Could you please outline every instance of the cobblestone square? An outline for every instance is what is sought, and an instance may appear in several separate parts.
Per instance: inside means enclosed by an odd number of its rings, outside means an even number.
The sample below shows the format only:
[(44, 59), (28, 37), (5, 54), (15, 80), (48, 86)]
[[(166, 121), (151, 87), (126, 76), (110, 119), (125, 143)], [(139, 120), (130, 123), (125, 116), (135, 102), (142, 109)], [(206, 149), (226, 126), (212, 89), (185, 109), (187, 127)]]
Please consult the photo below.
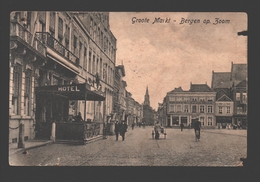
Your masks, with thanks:
[(57, 165), (62, 166), (222, 166), (237, 166), (241, 163), (240, 158), (247, 156), (247, 130), (211, 129), (201, 129), (201, 142), (195, 142), (194, 129), (184, 129), (181, 133), (181, 129), (166, 128), (166, 140), (161, 133), (159, 141), (152, 139), (152, 127), (147, 127), (145, 128), (135, 128), (134, 130), (128, 129), (125, 141), (123, 141), (119, 137), (119, 141), (115, 141), (115, 136), (110, 136), (106, 139), (99, 140), (95, 142), (84, 145), (54, 144), (28, 150), (28, 154), (17, 153), (9, 156), (9, 164), (15, 166), (53, 166)]

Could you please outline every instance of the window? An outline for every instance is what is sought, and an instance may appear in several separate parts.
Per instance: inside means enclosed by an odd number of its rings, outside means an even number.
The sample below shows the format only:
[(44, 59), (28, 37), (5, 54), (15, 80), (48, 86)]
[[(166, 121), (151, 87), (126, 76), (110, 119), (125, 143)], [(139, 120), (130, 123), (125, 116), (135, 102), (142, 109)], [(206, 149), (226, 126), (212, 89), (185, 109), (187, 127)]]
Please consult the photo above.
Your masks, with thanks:
[(63, 21), (59, 16), (58, 23), (58, 35), (59, 39), (62, 39), (63, 37)]
[(184, 112), (188, 112), (186, 113), (190, 112), (188, 110), (188, 105), (184, 105)]
[(227, 113), (230, 113), (230, 107), (227, 107)]
[(20, 94), (21, 86), (22, 70), (22, 66), (17, 64), (14, 68), (13, 77), (13, 88), (12, 92), (13, 90), (12, 101), (12, 114), (18, 115), (20, 112), (20, 106), (19, 108), (20, 102)]
[(214, 98), (212, 97), (207, 97), (207, 100), (211, 102), (212, 101), (214, 101)]
[(208, 126), (212, 126), (213, 124), (213, 122), (212, 119), (213, 121), (212, 117), (208, 117)]
[(84, 60), (83, 61), (84, 57), (82, 57), (82, 53), (83, 47), (82, 46), (82, 42), (79, 42), (79, 56), (80, 64), (82, 67)]
[(88, 72), (91, 73), (91, 62), (92, 54), (90, 50), (89, 52), (89, 57), (88, 68)]
[(189, 101), (189, 97), (183, 97), (184, 102), (185, 101)]
[(208, 106), (208, 113), (212, 113), (213, 109), (213, 107), (212, 106)]
[(99, 73), (99, 56), (97, 59), (96, 69), (96, 73)]
[(197, 112), (196, 109), (196, 105), (193, 105), (192, 108), (192, 113), (196, 113)]
[(84, 47), (84, 54), (83, 67), (86, 71), (87, 68), (86, 66), (87, 60), (87, 49), (88, 48)]
[(181, 105), (177, 105), (177, 112), (181, 112)]
[(219, 106), (219, 114), (222, 114), (222, 106)]
[(172, 104), (170, 104), (169, 112), (174, 112), (174, 105)]
[(236, 101), (240, 101), (240, 93), (236, 93)]
[(51, 32), (52, 31), (53, 32), (53, 36), (54, 36), (55, 26), (55, 12), (51, 12), (50, 15), (50, 22), (49, 27)]
[(31, 70), (27, 70), (25, 74), (25, 86), (24, 101), (24, 113), (26, 116), (30, 116), (31, 105), (30, 103), (31, 97), (31, 93), (32, 93), (31, 91), (32, 87), (31, 83), (32, 81), (31, 77), (32, 79), (32, 72)]
[(92, 70), (92, 74), (95, 74), (95, 55), (93, 55), (93, 59)]
[(175, 101), (174, 97), (169, 97), (169, 101)]
[(182, 97), (178, 97), (177, 96), (176, 101), (182, 101)]
[(197, 98), (196, 97), (192, 97), (192, 101), (197, 101)]
[(100, 72), (99, 70), (100, 75), (100, 79), (102, 79), (102, 59), (100, 57)]
[(204, 106), (200, 106), (200, 113), (204, 113)]
[(75, 54), (76, 53), (77, 45), (77, 38), (74, 34), (73, 48), (73, 53)]
[(200, 97), (199, 101), (200, 100), (201, 101), (205, 101), (205, 97)]
[(204, 126), (204, 117), (200, 117), (200, 121), (202, 126)]
[(242, 93), (242, 103), (246, 104), (247, 102), (247, 93)]

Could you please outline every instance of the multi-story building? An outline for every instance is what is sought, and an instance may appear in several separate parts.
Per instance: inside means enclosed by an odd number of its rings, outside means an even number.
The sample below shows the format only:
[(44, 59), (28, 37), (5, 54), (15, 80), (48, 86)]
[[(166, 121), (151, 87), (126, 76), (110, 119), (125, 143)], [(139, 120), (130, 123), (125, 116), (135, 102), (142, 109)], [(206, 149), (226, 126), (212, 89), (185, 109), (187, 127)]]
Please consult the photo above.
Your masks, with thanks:
[(161, 126), (166, 127), (167, 125), (167, 119), (166, 110), (167, 112), (166, 107), (166, 97), (165, 97), (162, 103), (158, 103), (158, 108), (157, 112), (158, 116), (158, 120), (161, 125)]
[(126, 91), (127, 83), (122, 79), (125, 75), (125, 70), (123, 65), (119, 65), (115, 67), (115, 72), (114, 87), (113, 112), (116, 116), (114, 117), (119, 120), (123, 120), (125, 119), (126, 103)]
[[(24, 122), (24, 135), (26, 139), (31, 139), (38, 135), (44, 137), (49, 137), (52, 122), (67, 122), (79, 112), (83, 113), (84, 120), (93, 121), (99, 123), (108, 122), (112, 112), (112, 101), (114, 85), (114, 75), (116, 55), (116, 40), (109, 28), (109, 13), (95, 12), (31, 12), (11, 12), (10, 37), (10, 134), (10, 142), (16, 142), (18, 133), (15, 129), (18, 124)], [(83, 95), (80, 96), (81, 90), (86, 90)], [(82, 88), (82, 84), (87, 84)]]
[(167, 126), (181, 125), (179, 124), (182, 123), (186, 126), (192, 126), (194, 119), (198, 118), (204, 127), (212, 127), (216, 125), (215, 116), (215, 99), (216, 93), (206, 84), (193, 84), (191, 83), (189, 91), (185, 91), (180, 87), (175, 89), (167, 93), (165, 101), (167, 110)]
[[(228, 106), (227, 111), (226, 116), (225, 116), (220, 107), (220, 111), (217, 111), (217, 123), (221, 123), (225, 122), (235, 124), (241, 124), (246, 127), (247, 119), (247, 64), (234, 64), (232, 61), (231, 66), (231, 72), (216, 72), (212, 71), (212, 83), (211, 88), (215, 90), (217, 93), (217, 99), (221, 98), (222, 96), (222, 99), (226, 98), (226, 99), (225, 103), (230, 105)], [(231, 107), (231, 110), (229, 114), (229, 111), (229, 107)], [(226, 95), (223, 98), (222, 95)], [(218, 112), (222, 112), (221, 114)]]

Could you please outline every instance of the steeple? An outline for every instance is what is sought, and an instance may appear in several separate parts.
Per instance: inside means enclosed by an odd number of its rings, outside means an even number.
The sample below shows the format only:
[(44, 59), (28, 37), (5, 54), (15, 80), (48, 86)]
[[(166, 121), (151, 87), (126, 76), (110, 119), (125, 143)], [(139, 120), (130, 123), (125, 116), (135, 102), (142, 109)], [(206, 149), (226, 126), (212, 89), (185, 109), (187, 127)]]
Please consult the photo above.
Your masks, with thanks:
[(148, 90), (148, 85), (146, 88), (146, 95), (149, 95)]
[(150, 102), (148, 90), (148, 85), (146, 88), (146, 93), (144, 99), (144, 105), (146, 105), (150, 106)]

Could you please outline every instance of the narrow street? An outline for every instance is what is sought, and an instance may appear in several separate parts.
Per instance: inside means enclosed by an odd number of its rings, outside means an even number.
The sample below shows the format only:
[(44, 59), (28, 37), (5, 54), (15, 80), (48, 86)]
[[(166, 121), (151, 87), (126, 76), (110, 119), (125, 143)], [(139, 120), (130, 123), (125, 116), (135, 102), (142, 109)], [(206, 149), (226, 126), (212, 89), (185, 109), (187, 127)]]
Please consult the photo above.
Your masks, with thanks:
[(195, 142), (194, 133), (193, 129), (186, 129), (182, 132), (178, 129), (171, 129), (166, 128), (166, 140), (162, 134), (160, 136), (160, 140), (153, 140), (151, 134), (153, 128), (151, 126), (144, 128), (136, 128), (133, 130), (128, 128), (125, 141), (122, 141), (120, 136), (119, 141), (115, 141), (115, 136), (109, 136), (108, 138), (84, 145), (54, 144), (28, 150), (29, 154), (16, 153), (9, 156), (9, 161), (10, 165), (19, 166), (53, 166), (58, 164), (58, 158), (60, 159), (59, 166), (238, 166), (240, 162), (240, 157), (246, 157), (247, 153), (247, 143), (246, 130), (229, 130), (225, 129), (205, 130), (207, 129), (201, 131), (201, 142)]

